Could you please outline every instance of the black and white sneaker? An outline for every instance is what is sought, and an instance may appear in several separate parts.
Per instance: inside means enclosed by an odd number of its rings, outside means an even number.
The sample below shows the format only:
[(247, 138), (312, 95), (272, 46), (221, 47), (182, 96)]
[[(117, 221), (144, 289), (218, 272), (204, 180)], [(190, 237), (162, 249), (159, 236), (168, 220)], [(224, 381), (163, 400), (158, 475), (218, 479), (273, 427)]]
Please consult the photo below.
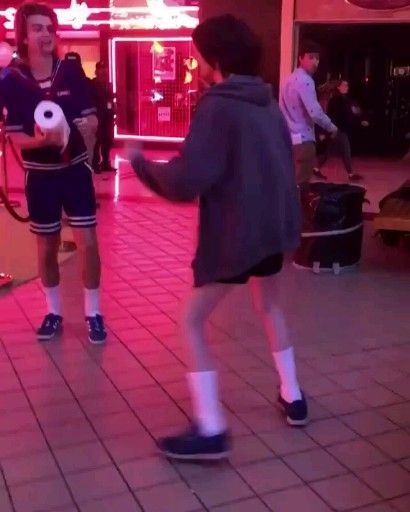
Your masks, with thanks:
[(46, 341), (51, 339), (62, 332), (62, 326), (63, 318), (59, 315), (54, 314), (52, 313), (48, 313), (45, 317), (40, 327), (37, 331), (37, 339), (40, 341)]
[(286, 402), (279, 394), (278, 402), (284, 412), (286, 416), (286, 420), (289, 425), (295, 427), (302, 427), (307, 425), (308, 421), (308, 409), (306, 400), (304, 395), (302, 392), (302, 398), (291, 403)]
[(86, 321), (88, 326), (89, 340), (91, 343), (97, 345), (105, 343), (107, 337), (107, 333), (105, 329), (103, 318), (101, 315), (97, 314), (96, 316), (90, 317), (86, 317)]
[(190, 429), (180, 435), (164, 438), (159, 441), (159, 447), (166, 457), (177, 460), (206, 461), (213, 461), (228, 458), (231, 448), (231, 440), (228, 432), (224, 432), (220, 434), (211, 436), (205, 436), (201, 435), (197, 427), (193, 425)]

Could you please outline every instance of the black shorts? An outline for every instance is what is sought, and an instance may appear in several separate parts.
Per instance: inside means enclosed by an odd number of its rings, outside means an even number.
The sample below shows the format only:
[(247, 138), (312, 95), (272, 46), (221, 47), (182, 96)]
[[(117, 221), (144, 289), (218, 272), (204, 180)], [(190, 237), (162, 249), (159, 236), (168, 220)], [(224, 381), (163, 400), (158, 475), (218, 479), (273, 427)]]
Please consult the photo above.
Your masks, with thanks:
[(87, 228), (96, 226), (96, 201), (91, 169), (87, 163), (83, 162), (68, 168), (54, 171), (28, 171), (26, 185), (26, 195), (30, 220), (30, 231), (38, 235), (49, 235), (59, 233), (61, 229), (62, 210), (64, 210), (68, 218), (69, 225), (74, 228)]
[(217, 281), (218, 283), (229, 284), (246, 284), (251, 277), (266, 277), (271, 276), (277, 274), (282, 270), (283, 264), (284, 259), (283, 254), (279, 253), (280, 254), (273, 255), (266, 258), (259, 263), (243, 273), (234, 277), (226, 279), (221, 279)]

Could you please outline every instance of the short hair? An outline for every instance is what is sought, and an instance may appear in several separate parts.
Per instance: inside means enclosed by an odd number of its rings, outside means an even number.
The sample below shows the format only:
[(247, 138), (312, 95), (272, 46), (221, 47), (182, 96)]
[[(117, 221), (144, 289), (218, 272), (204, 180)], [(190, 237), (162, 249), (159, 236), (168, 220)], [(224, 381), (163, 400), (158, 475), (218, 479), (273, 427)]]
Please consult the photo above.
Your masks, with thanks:
[(298, 57), (302, 58), (307, 54), (319, 54), (321, 53), (321, 49), (320, 45), (313, 41), (309, 40), (306, 40), (302, 41), (299, 47)]
[(227, 14), (222, 16), (210, 18), (198, 25), (193, 32), (192, 36), (195, 46), (206, 62), (215, 70), (218, 65), (223, 76), (229, 76), (230, 74), (258, 76), (262, 54), (262, 47), (259, 39), (249, 26), (244, 22), (231, 15)]
[(41, 15), (49, 17), (56, 32), (58, 28), (58, 20), (55, 11), (45, 3), (35, 2), (25, 2), (17, 10), (15, 18), (15, 24), (16, 44), (19, 57), (23, 59), (27, 58), (28, 53), (27, 44), (24, 42), (27, 37), (27, 20), (29, 16), (37, 15)]

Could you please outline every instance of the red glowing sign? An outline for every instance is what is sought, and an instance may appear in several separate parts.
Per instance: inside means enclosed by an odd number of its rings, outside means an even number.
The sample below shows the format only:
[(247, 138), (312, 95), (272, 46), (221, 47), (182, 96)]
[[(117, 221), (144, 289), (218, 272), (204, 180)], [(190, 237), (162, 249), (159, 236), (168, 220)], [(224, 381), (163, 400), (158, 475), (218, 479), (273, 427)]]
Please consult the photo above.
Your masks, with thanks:
[[(194, 29), (198, 23), (198, 7), (169, 6), (162, 0), (146, 0), (146, 7), (89, 7), (85, 1), (77, 0), (71, 0), (70, 6), (66, 8), (56, 8), (55, 10), (61, 27), (79, 29), (85, 26), (95, 26), (108, 25), (112, 28), (121, 29), (178, 29), (183, 28)], [(4, 27), (12, 31), (14, 27), (15, 8), (10, 7), (0, 12), (0, 17), (5, 18)]]
[(393, 10), (408, 7), (410, 7), (410, 0), (345, 0), (349, 3), (365, 9), (378, 10)]

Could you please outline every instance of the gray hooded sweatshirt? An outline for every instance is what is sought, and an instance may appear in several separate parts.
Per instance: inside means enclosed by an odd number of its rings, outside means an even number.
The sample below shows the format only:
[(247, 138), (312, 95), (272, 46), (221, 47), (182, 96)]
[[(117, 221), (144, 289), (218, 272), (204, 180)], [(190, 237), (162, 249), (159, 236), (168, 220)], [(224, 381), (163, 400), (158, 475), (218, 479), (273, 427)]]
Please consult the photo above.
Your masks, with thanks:
[(193, 265), (195, 286), (201, 286), (218, 280), (231, 278), (243, 273), (269, 256), (295, 249), (299, 243), (301, 230), (299, 196), (296, 184), (291, 141), (287, 125), (272, 94), (271, 87), (256, 77), (234, 76), (206, 91), (200, 102), (184, 145), (179, 156), (164, 164), (148, 162), (142, 156), (133, 160), (132, 164), (139, 178), (156, 193), (172, 201), (190, 201), (200, 197), (199, 228), (197, 250)]

